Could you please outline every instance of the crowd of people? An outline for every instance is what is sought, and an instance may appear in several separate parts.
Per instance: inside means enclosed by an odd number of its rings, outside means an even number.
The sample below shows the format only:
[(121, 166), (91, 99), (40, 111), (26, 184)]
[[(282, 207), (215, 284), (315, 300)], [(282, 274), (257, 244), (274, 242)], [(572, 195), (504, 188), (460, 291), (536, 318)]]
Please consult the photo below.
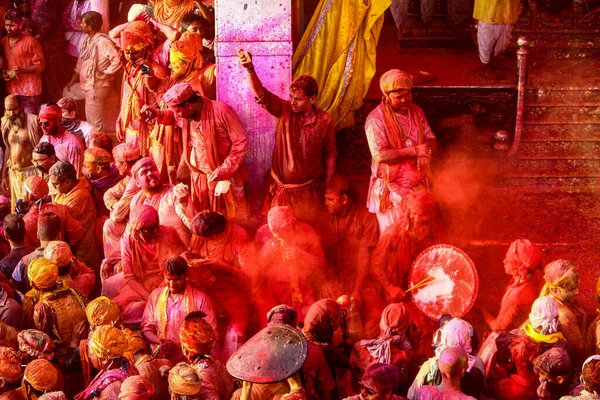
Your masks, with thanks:
[[(580, 271), (568, 260), (554, 260), (541, 269), (542, 253), (536, 245), (522, 238), (510, 245), (503, 265), (511, 279), (496, 317), (480, 306), (488, 331), (481, 339), (470, 323), (451, 313), (434, 322), (409, 300), (408, 275), (413, 261), (425, 248), (446, 242), (446, 234), (430, 184), (430, 163), (437, 141), (421, 108), (412, 103), (412, 75), (396, 68), (381, 75), (382, 102), (367, 116), (365, 131), (373, 161), (366, 205), (352, 182), (336, 173), (336, 126), (328, 113), (315, 106), (320, 91), (316, 79), (305, 73), (294, 79), (284, 100), (262, 85), (250, 53), (240, 49), (239, 58), (257, 103), (276, 119), (272, 166), (266, 176), (262, 215), (253, 215), (246, 192), (248, 135), (232, 107), (215, 100), (214, 13), (210, 6), (196, 0), (156, 0), (150, 5), (94, 0), (11, 2), (4, 11), (1, 70), (7, 89), (1, 126), (3, 142), (0, 257), (0, 400), (101, 399), (371, 399), (546, 399), (600, 397), (600, 318), (587, 325), (585, 310), (577, 300)], [(308, 344), (308, 355), (299, 373), (282, 382), (252, 383), (230, 375), (225, 364), (248, 339), (264, 328), (283, 324), (300, 329)], [(261, 357), (278, 357), (276, 349), (265, 348)]]

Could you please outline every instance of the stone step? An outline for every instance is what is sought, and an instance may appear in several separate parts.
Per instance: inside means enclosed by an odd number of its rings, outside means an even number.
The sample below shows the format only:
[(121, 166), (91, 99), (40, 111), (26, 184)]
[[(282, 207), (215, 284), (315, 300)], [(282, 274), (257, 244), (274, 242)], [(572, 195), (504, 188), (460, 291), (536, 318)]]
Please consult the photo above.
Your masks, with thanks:
[(542, 87), (538, 88), (530, 88), (526, 89), (525, 98), (525, 104), (528, 106), (567, 106), (571, 105), (588, 106), (600, 105), (600, 88), (589, 88), (583, 89), (565, 88)]
[(597, 177), (551, 177), (529, 176), (506, 176), (506, 179), (503, 183), (504, 186), (515, 187), (524, 187), (528, 188), (533, 187), (547, 187), (557, 189), (566, 187), (571, 188), (579, 187), (582, 188), (600, 187), (600, 179)]
[(518, 159), (587, 159), (600, 160), (600, 141), (562, 141), (542, 142), (538, 141), (536, 142), (522, 142), (517, 155)]
[(600, 159), (519, 159), (517, 153), (517, 159), (508, 161), (505, 167), (506, 176), (533, 177), (537, 176), (542, 177), (596, 177), (600, 175)]
[(600, 140), (600, 124), (579, 124), (566, 126), (561, 124), (526, 124), (523, 128), (522, 142), (536, 142), (559, 141), (589, 141)]
[(551, 106), (533, 106), (525, 104), (524, 115), (526, 123), (529, 123), (541, 121), (549, 123), (573, 124), (590, 123), (600, 123), (600, 105), (582, 106), (561, 105)]

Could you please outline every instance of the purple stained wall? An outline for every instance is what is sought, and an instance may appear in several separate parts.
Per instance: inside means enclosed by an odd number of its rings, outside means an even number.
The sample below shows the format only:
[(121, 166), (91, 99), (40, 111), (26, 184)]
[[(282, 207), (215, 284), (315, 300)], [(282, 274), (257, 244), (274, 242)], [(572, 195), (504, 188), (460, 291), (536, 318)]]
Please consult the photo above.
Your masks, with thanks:
[(243, 49), (252, 53), (256, 71), (266, 89), (284, 98), (288, 97), (288, 90), (291, 79), (292, 35), (291, 0), (215, 0), (216, 8), (217, 99), (231, 106), (237, 112), (249, 135), (249, 150), (245, 159), (249, 174), (248, 189), (254, 212), (258, 209), (263, 198), (264, 190), (263, 183), (264, 177), (271, 165), (271, 159), (274, 142), (275, 119), (255, 103), (245, 71), (238, 61), (238, 50)]

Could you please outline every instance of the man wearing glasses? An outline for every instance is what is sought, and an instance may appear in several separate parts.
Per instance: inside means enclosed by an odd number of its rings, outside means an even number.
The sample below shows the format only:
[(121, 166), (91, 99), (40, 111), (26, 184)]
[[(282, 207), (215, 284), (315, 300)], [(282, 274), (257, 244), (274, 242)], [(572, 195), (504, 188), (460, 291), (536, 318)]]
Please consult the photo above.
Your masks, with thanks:
[(83, 159), (84, 147), (81, 141), (73, 134), (65, 130), (61, 124), (62, 114), (62, 110), (57, 104), (49, 103), (41, 107), (39, 115), (39, 122), (43, 135), (39, 143), (47, 142), (53, 145), (56, 156), (59, 160), (67, 161), (74, 166), (78, 178), (81, 178), (81, 171), (83, 164)]

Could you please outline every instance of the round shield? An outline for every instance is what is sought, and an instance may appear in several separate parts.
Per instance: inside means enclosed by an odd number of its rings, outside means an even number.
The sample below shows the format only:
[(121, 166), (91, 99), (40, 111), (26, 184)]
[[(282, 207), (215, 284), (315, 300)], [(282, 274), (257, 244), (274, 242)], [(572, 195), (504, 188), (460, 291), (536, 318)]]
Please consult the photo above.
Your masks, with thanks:
[(226, 365), (228, 372), (234, 377), (248, 382), (265, 384), (279, 382), (287, 379), (300, 370), (306, 360), (308, 352), (308, 346), (304, 334), (299, 330), (288, 325), (282, 324), (265, 328), (260, 331), (239, 348), (230, 358)]
[(428, 317), (436, 321), (443, 315), (448, 314), (461, 319), (472, 307), (477, 297), (479, 282), (477, 270), (472, 260), (462, 250), (450, 245), (435, 245), (426, 249), (416, 257), (409, 273), (409, 288), (412, 300), (416, 307)]

